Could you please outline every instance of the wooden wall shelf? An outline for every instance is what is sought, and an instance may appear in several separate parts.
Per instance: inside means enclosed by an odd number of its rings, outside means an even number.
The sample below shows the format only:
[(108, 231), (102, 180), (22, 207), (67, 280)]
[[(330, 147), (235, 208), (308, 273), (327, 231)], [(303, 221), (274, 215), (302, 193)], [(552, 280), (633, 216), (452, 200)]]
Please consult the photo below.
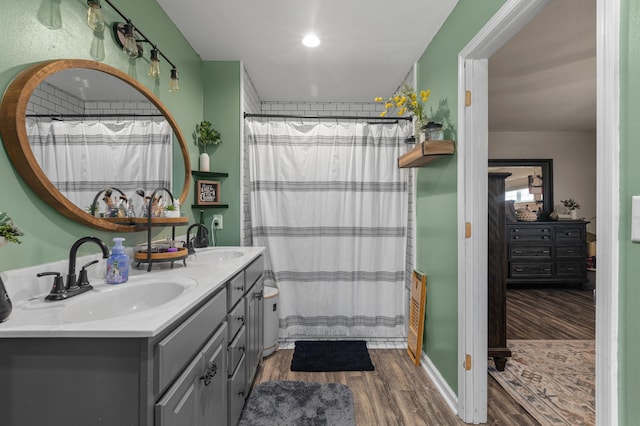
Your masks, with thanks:
[(191, 172), (192, 176), (202, 178), (217, 178), (228, 177), (228, 173), (224, 172), (210, 172), (196, 171), (192, 170)]
[(198, 209), (217, 208), (228, 208), (229, 206), (228, 204), (224, 204), (206, 205), (202, 205), (192, 204), (191, 207), (193, 209)]
[(455, 144), (453, 140), (433, 140), (418, 144), (412, 149), (398, 158), (398, 167), (401, 168), (422, 167), (441, 157), (454, 154), (455, 150)]

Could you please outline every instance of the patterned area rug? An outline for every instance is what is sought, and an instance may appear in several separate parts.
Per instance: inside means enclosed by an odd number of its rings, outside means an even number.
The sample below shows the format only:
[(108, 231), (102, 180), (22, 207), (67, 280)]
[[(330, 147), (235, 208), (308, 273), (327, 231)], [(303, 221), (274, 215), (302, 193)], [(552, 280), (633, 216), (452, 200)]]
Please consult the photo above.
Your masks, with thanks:
[(335, 383), (319, 383), (295, 381), (275, 381), (258, 384), (251, 392), (237, 426), (355, 426), (355, 412), (352, 392), (346, 385)]
[(595, 425), (595, 340), (508, 340), (508, 346), (512, 352), (512, 357), (508, 361), (504, 372), (498, 372), (491, 363), (488, 371), (517, 402), (542, 425)]

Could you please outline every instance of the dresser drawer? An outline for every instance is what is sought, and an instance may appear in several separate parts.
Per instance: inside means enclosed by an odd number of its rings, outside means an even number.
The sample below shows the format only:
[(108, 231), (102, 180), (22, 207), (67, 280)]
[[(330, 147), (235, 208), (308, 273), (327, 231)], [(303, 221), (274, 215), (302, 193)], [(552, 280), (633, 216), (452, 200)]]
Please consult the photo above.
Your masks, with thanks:
[(158, 383), (158, 392), (161, 393), (174, 379), (193, 357), (210, 335), (224, 322), (226, 315), (226, 291), (223, 290), (217, 294), (165, 338), (158, 343), (155, 349)]
[(559, 276), (574, 276), (578, 275), (578, 276), (586, 274), (586, 265), (581, 262), (558, 262), (556, 266), (556, 274)]
[(227, 284), (228, 304), (228, 310), (232, 309), (244, 294), (245, 290), (245, 272), (244, 270), (238, 274), (231, 279)]
[(517, 277), (548, 277), (552, 276), (553, 272), (553, 263), (534, 263), (518, 262), (514, 262), (510, 264), (510, 277), (516, 278)]
[(584, 236), (582, 227), (566, 227), (562, 228), (558, 228), (556, 234), (556, 240), (561, 241), (568, 241), (566, 240), (574, 241), (578, 241), (582, 240)]
[(246, 351), (246, 327), (242, 327), (240, 331), (234, 340), (229, 344), (228, 351), (228, 376), (232, 376), (238, 364), (244, 355)]
[(556, 246), (556, 257), (561, 258), (580, 258), (584, 257), (584, 251), (581, 246)]
[(511, 241), (526, 241), (530, 242), (541, 241), (552, 241), (552, 227), (509, 227), (507, 232), (508, 240)]
[(238, 303), (228, 315), (228, 327), (229, 325), (228, 341), (232, 341), (235, 336), (240, 329), (245, 323), (245, 312), (243, 303)]
[(246, 395), (248, 390), (245, 389), (245, 359), (243, 356), (234, 374), (229, 378), (227, 383), (228, 389), (228, 417), (227, 424), (232, 425), (236, 425), (239, 421), (242, 410), (244, 406)]
[(526, 258), (539, 258), (550, 259), (552, 255), (552, 246), (536, 246), (511, 244), (509, 247), (509, 255), (511, 259)]

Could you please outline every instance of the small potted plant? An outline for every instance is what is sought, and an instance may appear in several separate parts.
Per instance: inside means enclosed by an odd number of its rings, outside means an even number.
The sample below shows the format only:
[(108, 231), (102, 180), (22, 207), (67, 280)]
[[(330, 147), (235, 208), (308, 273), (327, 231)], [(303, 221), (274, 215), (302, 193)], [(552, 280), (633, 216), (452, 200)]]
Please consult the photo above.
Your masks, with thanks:
[(441, 132), (442, 124), (430, 122), (425, 106), (431, 94), (431, 90), (423, 90), (419, 92), (415, 91), (408, 84), (403, 83), (400, 89), (387, 99), (380, 97), (374, 98), (375, 102), (383, 103), (385, 108), (379, 115), (383, 117), (394, 113), (398, 116), (411, 115), (415, 116), (415, 123), (416, 143), (422, 134), (427, 137), (430, 129), (438, 128)]
[(217, 130), (213, 128), (211, 122), (204, 120), (196, 125), (196, 130), (194, 134), (196, 141), (203, 148), (199, 158), (200, 171), (209, 171), (209, 166), (210, 162), (209, 155), (207, 152), (207, 145), (217, 145), (221, 143), (221, 135)]
[(176, 207), (174, 204), (171, 204), (167, 205), (165, 210), (164, 215), (167, 218), (179, 218), (180, 216), (180, 212)]
[(577, 211), (581, 206), (574, 200), (570, 198), (570, 199), (565, 200), (561, 200), (561, 202), (568, 211), (572, 220), (576, 220), (577, 218)]
[(20, 244), (21, 242), (17, 237), (24, 235), (13, 223), (12, 219), (4, 212), (0, 212), (0, 248), (10, 242)]

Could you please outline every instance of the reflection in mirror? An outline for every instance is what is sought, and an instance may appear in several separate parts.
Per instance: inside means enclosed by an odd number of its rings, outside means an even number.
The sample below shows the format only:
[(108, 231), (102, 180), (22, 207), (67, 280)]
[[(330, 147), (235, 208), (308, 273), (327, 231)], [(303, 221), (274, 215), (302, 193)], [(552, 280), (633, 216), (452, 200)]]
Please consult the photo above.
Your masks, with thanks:
[(546, 220), (553, 209), (552, 160), (504, 159), (495, 160), (490, 159), (488, 172), (495, 172), (512, 173), (505, 181), (505, 199), (507, 203), (513, 202), (514, 210), (527, 209), (538, 214), (539, 219)]
[[(157, 108), (142, 95), (114, 77), (99, 71), (79, 68), (72, 68), (53, 74), (45, 80), (33, 91), (28, 104), (26, 126), (29, 142), (35, 158), (52, 183), (66, 198), (77, 206), (88, 211), (96, 194), (108, 187), (120, 189), (129, 208), (136, 212), (143, 205), (135, 206), (134, 195), (138, 189), (150, 191), (158, 187), (165, 187), (172, 190), (173, 170), (172, 148), (173, 132), (167, 121)], [(102, 217), (109, 208), (102, 200), (95, 215)]]
[[(102, 63), (83, 60), (53, 60), (36, 64), (20, 73), (7, 88), (0, 108), (3, 142), (16, 170), (39, 196), (62, 214), (81, 223), (105, 230), (125, 232), (135, 230), (131, 227), (115, 223), (89, 214), (90, 206), (97, 193), (111, 187), (121, 189), (127, 199), (139, 204), (133, 210), (139, 212), (142, 202), (140, 191), (149, 193), (159, 187), (170, 188), (175, 198), (183, 204), (188, 195), (190, 167), (189, 155), (184, 138), (172, 115), (149, 89), (123, 72)], [(106, 205), (99, 208), (106, 211)]]

